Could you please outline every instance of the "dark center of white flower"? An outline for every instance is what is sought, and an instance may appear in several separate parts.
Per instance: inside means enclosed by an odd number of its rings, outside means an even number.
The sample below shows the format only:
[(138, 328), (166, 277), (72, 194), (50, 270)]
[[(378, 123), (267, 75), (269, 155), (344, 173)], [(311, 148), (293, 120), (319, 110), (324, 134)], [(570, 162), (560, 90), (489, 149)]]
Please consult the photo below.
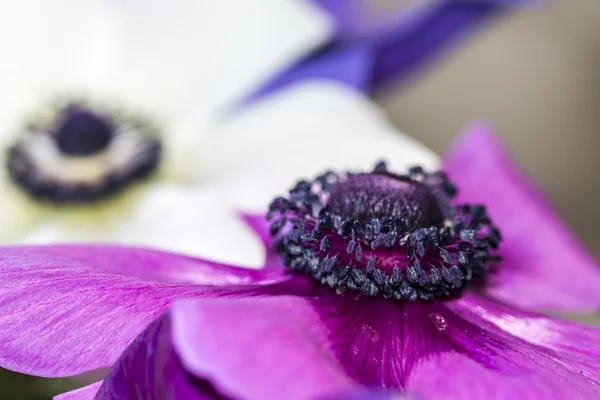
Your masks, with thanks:
[(490, 263), (500, 258), (493, 253), (500, 240), (500, 231), (493, 225), (482, 205), (450, 204), (457, 191), (442, 172), (427, 173), (420, 168), (413, 168), (405, 175), (398, 175), (388, 172), (385, 164), (381, 163), (371, 173), (326, 173), (311, 181), (301, 181), (289, 192), (289, 196), (277, 198), (272, 202), (267, 217), (272, 220), (271, 233), (275, 237), (274, 246), (286, 265), (297, 271), (305, 273), (321, 283), (339, 291), (356, 290), (367, 296), (379, 296), (406, 301), (427, 300), (459, 293), (470, 282), (485, 275), (490, 269)]
[(116, 130), (114, 123), (111, 119), (104, 116), (96, 114), (90, 110), (79, 106), (69, 106), (60, 117), (55, 130), (52, 134), (55, 138), (56, 144), (62, 153), (69, 156), (85, 156), (94, 154), (102, 151), (106, 149), (110, 143)]
[(24, 128), (15, 144), (8, 149), (7, 166), (12, 181), (34, 199), (61, 205), (94, 202), (113, 195), (122, 190), (132, 183), (147, 177), (156, 170), (159, 163), (162, 147), (155, 128), (143, 119), (127, 116), (98, 107), (79, 102), (72, 102), (56, 107), (51, 118), (44, 120), (35, 120)]

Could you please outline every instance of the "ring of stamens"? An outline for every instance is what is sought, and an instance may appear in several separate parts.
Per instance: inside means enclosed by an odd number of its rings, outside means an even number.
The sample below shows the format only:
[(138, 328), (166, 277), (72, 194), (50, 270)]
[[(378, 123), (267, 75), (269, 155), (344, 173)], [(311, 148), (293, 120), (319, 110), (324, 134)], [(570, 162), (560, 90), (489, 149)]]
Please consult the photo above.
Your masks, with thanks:
[[(348, 290), (358, 291), (367, 296), (381, 296), (406, 301), (427, 300), (452, 295), (462, 291), (469, 282), (482, 277), (490, 270), (491, 263), (500, 259), (494, 252), (501, 239), (499, 230), (493, 224), (482, 205), (452, 204), (451, 200), (458, 192), (443, 172), (427, 173), (420, 167), (411, 168), (405, 176), (389, 173), (384, 163), (379, 163), (371, 173), (361, 174), (327, 172), (312, 181), (299, 181), (289, 192), (289, 196), (276, 198), (270, 205), (267, 217), (271, 221), (270, 230), (274, 238), (274, 248), (282, 258), (285, 265), (341, 292)], [(399, 193), (394, 201), (394, 189)]]

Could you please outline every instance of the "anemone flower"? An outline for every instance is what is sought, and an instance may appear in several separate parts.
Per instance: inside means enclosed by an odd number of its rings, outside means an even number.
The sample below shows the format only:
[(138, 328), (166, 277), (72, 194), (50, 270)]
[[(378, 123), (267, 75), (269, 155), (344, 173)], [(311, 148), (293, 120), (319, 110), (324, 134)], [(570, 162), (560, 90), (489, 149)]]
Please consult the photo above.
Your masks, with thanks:
[[(249, 233), (240, 229), (230, 213), (202, 189), (202, 183), (222, 180), (214, 171), (228, 168), (223, 163), (243, 164), (244, 154), (261, 155), (265, 144), (251, 138), (252, 127), (233, 121), (248, 148), (230, 155), (231, 143), (238, 141), (236, 136), (214, 141), (223, 120), (237, 119), (234, 111), (242, 98), (261, 99), (277, 90), (309, 79), (330, 78), (365, 91), (406, 70), (418, 66), (463, 33), (507, 8), (497, 1), (424, 3), (392, 13), (393, 19), (366, 25), (362, 11), (363, 1), (296, 0), (284, 2), (278, 0), (202, 2), (181, 0), (177, 2), (143, 1), (124, 2), (63, 0), (54, 3), (31, 0), (6, 4), (0, 15), (0, 43), (5, 51), (0, 82), (6, 97), (0, 99), (0, 151), (2, 162), (0, 185), (4, 194), (1, 213), (0, 242), (47, 243), (84, 241), (128, 243), (204, 257), (223, 257), (221, 237), (200, 229), (213, 222), (240, 243)], [(377, 79), (364, 78), (359, 88), (357, 65), (377, 65)], [(277, 123), (283, 138), (297, 128)], [(271, 111), (262, 105), (259, 109), (268, 115)], [(158, 222), (162, 229), (151, 229)], [(244, 111), (254, 104), (244, 104)], [(351, 56), (360, 50), (361, 57)]]
[[(451, 151), (440, 174), (416, 168), (399, 175), (379, 164), (373, 172), (329, 172), (296, 184), (287, 196), (276, 198), (269, 209), (270, 225), (260, 216), (245, 217), (269, 250), (262, 270), (241, 269), (205, 260), (151, 250), (104, 246), (6, 247), (0, 253), (0, 365), (11, 370), (48, 377), (69, 376), (113, 365), (105, 380), (67, 395), (63, 398), (112, 398), (317, 399), (366, 388), (422, 399), (507, 399), (511, 398), (590, 399), (600, 395), (600, 350), (598, 329), (526, 312), (514, 305), (566, 309), (598, 308), (600, 275), (590, 257), (551, 213), (535, 190), (531, 188), (484, 126), (475, 124)], [(417, 153), (409, 142), (398, 151), (398, 157)]]

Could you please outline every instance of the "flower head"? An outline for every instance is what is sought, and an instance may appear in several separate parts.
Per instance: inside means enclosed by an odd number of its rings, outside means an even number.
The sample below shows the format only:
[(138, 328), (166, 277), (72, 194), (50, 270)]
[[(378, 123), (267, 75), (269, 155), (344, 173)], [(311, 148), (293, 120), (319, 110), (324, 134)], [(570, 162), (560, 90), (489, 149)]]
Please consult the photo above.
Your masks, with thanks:
[[(533, 314), (498, 301), (498, 293), (517, 304), (521, 299), (509, 297), (511, 289), (527, 283), (532, 293), (553, 293), (562, 289), (562, 296), (551, 301), (563, 307), (598, 305), (598, 298), (576, 296), (578, 292), (597, 284), (600, 274), (584, 263), (585, 254), (570, 246), (554, 249), (572, 261), (570, 286), (556, 280), (555, 265), (538, 271), (539, 263), (547, 261), (541, 253), (508, 245), (536, 234), (537, 224), (511, 228), (502, 217), (502, 206), (521, 199), (520, 212), (528, 215), (539, 212), (539, 203), (529, 202), (519, 181), (511, 181), (516, 185), (499, 201), (484, 201), (491, 217), (480, 220), (482, 229), (461, 239), (461, 229), (451, 226), (449, 238), (478, 246), (476, 239), (484, 238), (488, 249), (489, 218), (502, 229), (503, 241), (496, 251), (504, 256), (496, 271), (513, 271), (503, 275), (492, 272), (478, 291), (454, 291), (452, 280), (444, 281), (453, 296), (447, 297), (443, 285), (437, 296), (420, 299), (384, 297), (386, 286), (376, 297), (356, 290), (336, 291), (310, 274), (284, 267), (278, 254), (268, 252), (263, 270), (238, 269), (205, 260), (147, 250), (117, 247), (71, 246), (4, 248), (0, 255), (3, 286), (0, 290), (0, 365), (22, 372), (46, 376), (66, 376), (113, 365), (107, 379), (79, 393), (97, 393), (98, 398), (130, 397), (141, 391), (150, 398), (316, 399), (367, 388), (382, 389), (418, 399), (519, 398), (584, 399), (598, 396), (600, 350), (597, 329)], [(402, 199), (436, 212), (428, 216), (406, 211), (404, 228), (411, 236), (423, 225), (440, 226), (445, 204), (427, 198), (434, 188), (447, 186), (437, 173), (438, 184), (427, 187), (428, 174), (415, 170), (416, 178), (398, 177), (380, 167), (365, 178), (376, 177), (376, 189), (350, 180), (357, 175), (338, 175), (338, 184), (349, 183), (356, 186), (329, 187), (330, 192), (345, 199), (326, 211), (332, 213), (346, 213), (365, 224), (401, 209), (403, 202), (372, 202), (374, 192), (382, 199)], [(461, 172), (449, 161), (447, 171), (459, 191), (483, 194), (503, 183), (504, 170), (473, 168)], [(464, 145), (456, 148), (452, 156), (476, 160), (475, 152), (486, 160), (501, 156), (493, 141), (476, 126)], [(270, 226), (260, 217), (248, 217), (248, 222), (268, 245)], [(425, 293), (426, 286), (407, 278), (416, 258), (410, 258), (411, 263), (403, 264), (403, 282)], [(547, 238), (571, 237), (559, 226), (545, 227)], [(353, 233), (339, 233), (333, 221), (330, 232), (349, 243)], [(276, 236), (290, 239), (293, 225), (283, 225)], [(459, 247), (451, 259), (461, 272), (467, 271), (458, 256)], [(353, 271), (367, 271), (368, 263), (353, 264)], [(356, 207), (355, 198), (367, 201), (369, 208)], [(540, 296), (529, 305), (543, 305), (547, 296)], [(477, 197), (466, 196), (460, 202), (477, 203)], [(422, 259), (435, 247), (429, 242)], [(475, 178), (485, 172), (488, 181)], [(535, 281), (523, 277), (535, 272)], [(369, 240), (357, 234), (356, 241)], [(389, 252), (385, 245), (375, 250)], [(331, 252), (333, 241), (324, 250)], [(410, 259), (400, 253), (399, 260)], [(518, 263), (519, 255), (528, 259)], [(311, 189), (322, 188), (313, 182)]]
[[(359, 290), (364, 296), (377, 296), (414, 301), (418, 299), (431, 300), (436, 297), (449, 295), (461, 290), (470, 280), (482, 277), (489, 269), (489, 262), (499, 259), (492, 251), (497, 248), (500, 240), (500, 232), (492, 223), (483, 206), (466, 204), (453, 205), (450, 200), (456, 193), (456, 189), (442, 172), (427, 173), (420, 167), (412, 168), (405, 176), (388, 172), (384, 163), (380, 163), (371, 173), (340, 173), (328, 172), (311, 181), (299, 181), (286, 198), (278, 198), (270, 205), (269, 216), (276, 219), (271, 226), (271, 233), (277, 235), (282, 228), (286, 232), (278, 236), (275, 245), (285, 264), (295, 270), (305, 272), (315, 279), (337, 290)], [(292, 226), (286, 229), (288, 219)]]

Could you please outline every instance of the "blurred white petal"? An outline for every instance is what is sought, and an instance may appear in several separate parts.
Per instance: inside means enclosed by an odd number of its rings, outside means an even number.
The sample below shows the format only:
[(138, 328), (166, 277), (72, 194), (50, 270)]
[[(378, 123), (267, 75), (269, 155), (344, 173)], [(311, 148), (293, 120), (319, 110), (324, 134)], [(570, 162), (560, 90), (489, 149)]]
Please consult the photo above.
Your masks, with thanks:
[[(9, 74), (2, 73), (0, 78), (5, 96), (11, 93), (19, 93), (13, 90), (6, 94), (5, 89), (21, 81), (27, 82), (39, 103), (49, 100), (45, 96), (62, 95), (77, 88), (89, 89), (85, 83), (94, 82), (93, 89), (105, 88), (103, 85), (113, 81), (116, 63), (116, 47), (119, 42), (118, 23), (115, 17), (113, 2), (102, 0), (55, 0), (51, 2), (40, 0), (24, 0), (17, 2), (3, 2), (0, 8), (0, 41), (3, 50), (2, 59), (2, 69), (7, 68)], [(2, 98), (2, 106), (8, 103), (7, 98)]]
[(54, 218), (40, 224), (29, 232), (20, 242), (30, 244), (38, 244), (90, 242), (113, 243), (144, 246), (167, 251), (177, 252), (192, 256), (197, 256), (248, 267), (261, 267), (264, 255), (264, 249), (259, 241), (245, 225), (220, 201), (196, 188), (162, 184), (157, 184), (148, 187), (134, 207), (112, 223), (90, 225), (89, 221), (83, 224), (69, 223), (63, 218)]
[(214, 153), (214, 169), (210, 178), (203, 182), (232, 204), (245, 210), (263, 210), (274, 196), (282, 194), (301, 178), (311, 178), (327, 169), (342, 170), (358, 170), (371, 169), (379, 160), (386, 160), (391, 169), (401, 172), (410, 166), (418, 164), (429, 169), (436, 168), (439, 162), (438, 157), (430, 150), (413, 139), (396, 130), (387, 122), (382, 113), (368, 98), (344, 86), (323, 81), (297, 85), (262, 101), (247, 109), (221, 127), (215, 139), (222, 150)]
[(188, 111), (214, 112), (217, 108), (241, 97), (277, 71), (296, 60), (326, 40), (332, 32), (332, 25), (322, 11), (302, 0), (231, 0), (209, 1), (185, 0), (130, 0), (118, 2), (123, 20), (123, 40), (121, 44), (121, 95), (146, 105), (150, 109), (177, 116), (186, 115)]

